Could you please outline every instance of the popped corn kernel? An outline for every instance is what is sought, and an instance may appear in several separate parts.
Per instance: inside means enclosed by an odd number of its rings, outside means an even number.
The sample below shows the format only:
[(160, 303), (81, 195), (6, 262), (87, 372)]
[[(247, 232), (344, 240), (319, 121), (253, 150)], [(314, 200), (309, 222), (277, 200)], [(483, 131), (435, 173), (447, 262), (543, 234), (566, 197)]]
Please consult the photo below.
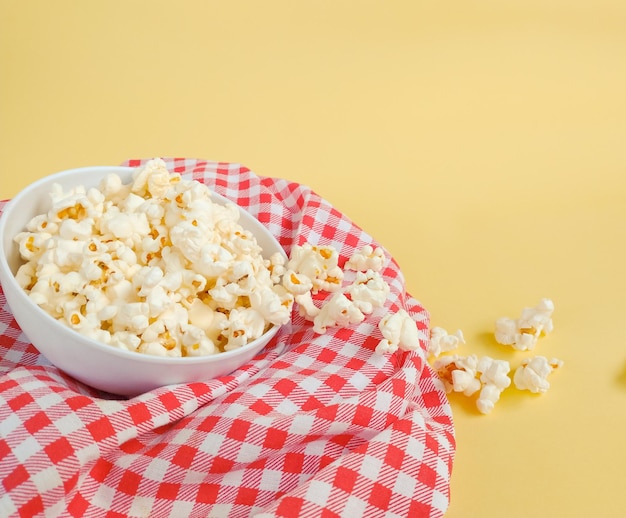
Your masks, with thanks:
[(460, 329), (453, 334), (449, 334), (445, 329), (435, 326), (430, 330), (430, 338), (428, 350), (429, 354), (434, 357), (438, 357), (445, 352), (449, 352), (458, 348), (460, 344), (465, 344), (464, 335)]
[(285, 265), (286, 261), (282, 255), (278, 253), (274, 253), (268, 260), (266, 265), (270, 273), (272, 283), (277, 284), (280, 282), (286, 270)]
[(460, 392), (469, 397), (481, 389), (481, 383), (478, 377), (478, 358), (474, 355), (465, 356), (455, 355), (451, 355), (436, 359), (433, 365), (444, 385), (446, 392)]
[(266, 286), (260, 289), (254, 290), (249, 297), (251, 307), (263, 316), (265, 320), (273, 324), (280, 325), (288, 323), (291, 316), (291, 312), (294, 301), (294, 296), (279, 284), (272, 287)]
[(434, 361), (433, 366), (442, 381), (447, 392), (459, 392), (467, 396), (471, 396), (477, 393), (476, 405), (479, 411), (484, 414), (490, 413), (500, 398), (501, 393), (510, 385), (511, 381), (509, 376), (510, 366), (506, 360), (497, 360), (487, 356), (479, 358), (474, 355), (464, 356), (450, 355), (440, 357)]
[(227, 319), (223, 323), (222, 335), (229, 339), (223, 349), (227, 351), (240, 347), (249, 341), (260, 337), (265, 331), (266, 322), (259, 312), (251, 308), (235, 308), (230, 311)]
[(476, 402), (477, 407), (481, 413), (486, 414), (490, 413), (500, 398), (501, 393), (511, 384), (511, 380), (508, 374), (510, 371), (510, 365), (508, 361), (494, 359), (486, 356), (479, 359), (477, 369), (480, 374), (480, 380), (482, 387)]
[(30, 291), (33, 287), (37, 280), (37, 274), (35, 266), (33, 263), (29, 262), (21, 265), (18, 270), (15, 277), (17, 282), (20, 287), (26, 291)]
[(348, 270), (363, 271), (371, 270), (377, 272), (381, 271), (385, 258), (383, 250), (380, 248), (375, 248), (370, 245), (364, 245), (361, 249), (353, 253), (344, 266)]
[(564, 361), (554, 358), (549, 360), (545, 357), (541, 356), (534, 356), (534, 357), (523, 360), (521, 364), (515, 371), (513, 380), (516, 388), (520, 390), (527, 390), (533, 393), (545, 393), (551, 387), (547, 377), (556, 369), (564, 365)]
[(18, 244), (20, 256), (27, 260), (37, 260), (50, 245), (50, 241), (53, 235), (48, 232), (21, 232), (15, 236), (14, 241)]
[(313, 281), (307, 276), (289, 269), (285, 273), (282, 280), (283, 285), (285, 289), (295, 295), (301, 295), (310, 292), (313, 288)]
[(319, 312), (314, 318), (314, 324), (313, 328), (316, 333), (324, 334), (328, 327), (339, 326), (346, 326), (363, 321), (364, 315), (353, 302), (342, 293), (338, 292), (333, 295), (321, 308)]
[(332, 292), (340, 289), (342, 284), (344, 273), (338, 265), (338, 252), (334, 248), (327, 246), (316, 246), (306, 243), (303, 245), (296, 245), (292, 248), (291, 255), (285, 269), (302, 275), (309, 278), (313, 285), (312, 289), (314, 293), (321, 290)]
[(321, 309), (315, 305), (312, 295), (310, 291), (305, 292), (300, 294), (294, 294), (294, 300), (298, 305), (298, 311), (299, 315), (311, 321), (320, 313)]
[(514, 319), (507, 317), (503, 317), (496, 320), (495, 327), (495, 338), (498, 343), (505, 345), (511, 345), (514, 349), (522, 351), (533, 350), (540, 337), (549, 334), (553, 329), (553, 322), (551, 317), (554, 310), (554, 303), (549, 299), (545, 298), (540, 301), (538, 305), (532, 308), (524, 308), (519, 319)]
[(356, 307), (365, 314), (371, 314), (375, 308), (382, 307), (391, 289), (379, 273), (369, 268), (366, 272), (357, 272), (355, 279), (352, 284), (347, 287), (345, 291), (350, 297)]
[(417, 350), (420, 346), (417, 324), (409, 314), (404, 309), (400, 309), (396, 312), (385, 315), (379, 322), (378, 327), (383, 336), (376, 349), (377, 353), (382, 354), (389, 352), (394, 352), (399, 349), (407, 351)]

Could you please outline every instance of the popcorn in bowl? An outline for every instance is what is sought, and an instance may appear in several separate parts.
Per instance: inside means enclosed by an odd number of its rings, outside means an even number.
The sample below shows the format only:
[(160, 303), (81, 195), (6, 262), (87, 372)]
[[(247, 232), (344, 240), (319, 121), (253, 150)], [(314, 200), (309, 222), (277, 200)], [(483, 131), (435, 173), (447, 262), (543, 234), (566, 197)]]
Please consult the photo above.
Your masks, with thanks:
[(272, 271), (285, 261), (278, 253), (266, 260), (254, 235), (239, 224), (239, 210), (235, 205), (214, 203), (211, 192), (205, 185), (169, 172), (161, 159), (154, 159), (134, 172), (131, 182), (123, 183), (117, 174), (111, 173), (101, 181), (98, 189), (79, 186), (66, 190), (56, 184), (51, 194), (51, 207), (46, 213), (36, 215), (14, 239), (25, 262), (17, 270), (16, 279), (32, 300), (54, 318), (83, 335), (116, 347), (147, 354), (175, 357), (210, 355), (240, 347), (260, 337), (272, 326), (279, 326), (289, 321), (293, 297), (273, 278)]
[[(229, 374), (246, 365), (270, 343), (289, 320), (294, 297), (281, 286), (287, 255), (269, 229), (251, 214), (212, 190), (208, 199), (205, 185), (165, 171), (159, 159), (138, 168), (119, 166), (88, 166), (48, 175), (26, 187), (4, 206), (0, 222), (0, 284), (14, 318), (30, 343), (55, 367), (88, 385), (113, 394), (132, 396), (166, 385), (208, 380)], [(196, 229), (213, 222), (216, 230), (202, 234)], [(275, 341), (275, 351), (281, 350), (282, 340)]]

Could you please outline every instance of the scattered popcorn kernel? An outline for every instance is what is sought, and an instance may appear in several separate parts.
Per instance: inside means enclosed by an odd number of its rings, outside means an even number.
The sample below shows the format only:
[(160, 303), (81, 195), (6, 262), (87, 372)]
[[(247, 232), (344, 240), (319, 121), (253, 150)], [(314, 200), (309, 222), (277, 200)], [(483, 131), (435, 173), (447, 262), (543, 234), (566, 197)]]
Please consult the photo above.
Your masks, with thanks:
[(478, 358), (474, 355), (465, 356), (451, 355), (436, 359), (433, 365), (444, 385), (446, 392), (460, 392), (469, 397), (481, 389), (481, 383), (478, 377)]
[(448, 334), (446, 330), (440, 327), (432, 327), (430, 334), (430, 339), (428, 353), (434, 357), (438, 357), (445, 352), (449, 352), (458, 348), (460, 344), (465, 344), (465, 340), (462, 331), (458, 330), (452, 335)]
[(382, 248), (375, 248), (370, 245), (366, 245), (354, 253), (345, 264), (345, 268), (348, 270), (352, 270), (364, 272), (368, 270), (379, 272), (382, 268), (385, 258)]
[(282, 281), (286, 290), (295, 295), (301, 295), (310, 292), (313, 288), (313, 282), (308, 276), (301, 274), (289, 269), (284, 274)]
[(484, 414), (490, 413), (500, 398), (501, 393), (511, 384), (511, 380), (508, 374), (510, 371), (509, 361), (493, 359), (489, 357), (482, 357), (478, 362), (477, 370), (480, 374), (480, 380), (482, 387), (476, 402), (478, 410)]
[(376, 353), (394, 352), (398, 349), (406, 351), (418, 350), (420, 346), (417, 324), (409, 314), (404, 309), (400, 309), (395, 313), (391, 313), (386, 315), (380, 320), (378, 325), (383, 337), (376, 349)]
[(364, 272), (357, 272), (354, 282), (349, 286), (345, 290), (357, 308), (365, 314), (371, 314), (375, 308), (383, 306), (390, 290), (389, 286), (384, 280), (380, 274), (371, 269)]
[(326, 246), (314, 246), (307, 243), (301, 246), (297, 245), (292, 248), (291, 255), (287, 264), (286, 269), (309, 278), (313, 285), (312, 289), (314, 293), (320, 290), (327, 291), (336, 291), (340, 289), (343, 281), (343, 271), (338, 266), (338, 253), (334, 248)]
[(484, 414), (490, 413), (500, 398), (501, 393), (512, 383), (509, 376), (510, 366), (508, 362), (503, 360), (496, 360), (487, 356), (478, 358), (474, 355), (464, 356), (450, 355), (438, 358), (434, 361), (433, 366), (442, 381), (447, 392), (458, 392), (468, 396), (478, 393), (476, 404), (479, 411)]
[(495, 324), (495, 337), (497, 342), (504, 345), (511, 345), (514, 349), (522, 351), (532, 350), (540, 337), (549, 333), (553, 330), (553, 323), (551, 317), (554, 310), (554, 303), (549, 299), (543, 298), (538, 305), (532, 308), (524, 308), (519, 319), (514, 319), (506, 317), (499, 318)]
[(311, 321), (319, 314), (320, 310), (314, 303), (312, 295), (310, 291), (306, 291), (306, 292), (299, 294), (294, 295), (294, 300), (298, 305), (298, 311), (300, 316), (302, 316)]
[(355, 304), (342, 293), (335, 293), (321, 308), (319, 312), (314, 318), (314, 331), (320, 334), (325, 333), (328, 327), (339, 326), (346, 326), (363, 321), (365, 317)]
[(520, 366), (516, 369), (513, 380), (516, 387), (520, 390), (527, 390), (534, 393), (544, 393), (549, 389), (550, 385), (547, 378), (554, 370), (562, 366), (564, 362), (555, 358), (549, 360), (545, 357), (541, 356), (535, 356), (535, 357), (524, 360)]
[(434, 361), (433, 366), (442, 381), (447, 392), (460, 392), (467, 396), (477, 393), (476, 406), (481, 413), (486, 414), (490, 413), (500, 398), (500, 394), (511, 384), (511, 379), (508, 374), (510, 370), (509, 362), (502, 360), (498, 360), (485, 356), (479, 359), (474, 355), (465, 356), (451, 355), (438, 358)]

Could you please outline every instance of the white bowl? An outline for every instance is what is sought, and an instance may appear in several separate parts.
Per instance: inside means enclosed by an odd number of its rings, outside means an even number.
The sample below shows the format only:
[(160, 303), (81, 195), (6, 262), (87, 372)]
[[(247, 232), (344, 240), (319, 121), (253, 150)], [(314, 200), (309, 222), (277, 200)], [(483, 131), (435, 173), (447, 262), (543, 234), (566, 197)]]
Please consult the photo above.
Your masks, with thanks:
[[(110, 173), (117, 173), (125, 183), (130, 181), (134, 169), (129, 167), (97, 166), (69, 170), (48, 176), (28, 186), (7, 204), (0, 218), (0, 282), (15, 319), (32, 344), (56, 367), (87, 385), (113, 394), (132, 396), (166, 385), (209, 380), (220, 376), (227, 375), (248, 362), (266, 346), (279, 330), (279, 326), (273, 326), (261, 337), (238, 349), (204, 357), (166, 358), (122, 350), (86, 337), (56, 320), (33, 302), (19, 285), (14, 276), (21, 262), (17, 245), (13, 240), (14, 236), (24, 229), (30, 218), (49, 211), (50, 205), (49, 195), (55, 182), (65, 189), (77, 186), (97, 187), (101, 179)], [(243, 228), (253, 233), (262, 249), (265, 257), (277, 252), (286, 257), (284, 251), (276, 239), (256, 218), (240, 208), (241, 216), (239, 222)], [(227, 199), (213, 192), (213, 200), (224, 204)]]

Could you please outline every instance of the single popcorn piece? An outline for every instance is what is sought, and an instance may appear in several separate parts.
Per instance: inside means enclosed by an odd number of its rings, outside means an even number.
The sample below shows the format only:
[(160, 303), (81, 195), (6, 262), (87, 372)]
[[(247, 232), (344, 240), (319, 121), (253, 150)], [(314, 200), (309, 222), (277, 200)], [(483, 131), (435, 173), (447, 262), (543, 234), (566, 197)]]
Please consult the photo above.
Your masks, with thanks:
[(346, 326), (363, 321), (364, 315), (353, 302), (342, 293), (338, 292), (333, 295), (328, 302), (324, 304), (314, 319), (314, 331), (320, 334), (324, 334), (328, 327), (339, 326)]
[(478, 358), (474, 355), (465, 356), (451, 355), (436, 359), (433, 366), (442, 382), (447, 393), (454, 392), (462, 393), (469, 397), (481, 389), (481, 383), (478, 377)]
[(284, 288), (291, 293), (295, 295), (304, 295), (302, 294), (310, 293), (313, 288), (313, 282), (307, 275), (295, 272), (294, 270), (288, 269), (283, 276), (282, 281)]
[(502, 360), (498, 360), (485, 356), (478, 361), (477, 370), (480, 374), (480, 380), (482, 387), (476, 402), (477, 407), (481, 413), (486, 414), (490, 413), (500, 398), (501, 393), (511, 384), (511, 380), (508, 374), (510, 371), (510, 365), (508, 361)]
[[(154, 159), (134, 171), (130, 182), (125, 185), (117, 174), (110, 174), (101, 181), (98, 189), (78, 187), (66, 191), (58, 184), (50, 192), (51, 209), (46, 213), (35, 216), (15, 238), (24, 261), (15, 277), (32, 300), (55, 318), (81, 333), (114, 347), (149, 354), (174, 357), (213, 354), (239, 347), (260, 336), (272, 325), (282, 325), (289, 321), (297, 285), (290, 292), (283, 281), (286, 260), (279, 252), (266, 259), (253, 235), (239, 224), (240, 211), (234, 204), (215, 204), (208, 186), (169, 172), (162, 159)], [(341, 283), (341, 274), (336, 272), (337, 253), (326, 247), (308, 247), (294, 263), (301, 272), (294, 274), (303, 284), (299, 289), (336, 289)]]
[(304, 317), (312, 322), (316, 316), (318, 316), (321, 310), (315, 303), (313, 299), (312, 295), (310, 291), (306, 291), (306, 292), (294, 295), (294, 300), (298, 305), (298, 311), (299, 315)]
[(286, 270), (285, 267), (286, 260), (280, 253), (276, 253), (271, 256), (267, 262), (266, 266), (270, 272), (272, 282), (275, 284), (279, 284)]
[(460, 344), (465, 344), (464, 335), (460, 329), (453, 334), (448, 334), (446, 330), (440, 327), (432, 327), (430, 334), (430, 338), (428, 351), (431, 356), (438, 357), (443, 353), (452, 351), (458, 348)]
[(379, 272), (382, 268), (385, 258), (383, 250), (380, 248), (375, 248), (370, 245), (364, 245), (361, 249), (355, 252), (348, 260), (345, 265), (346, 270), (351, 270), (364, 272), (368, 270)]
[(417, 324), (409, 314), (404, 309), (400, 309), (396, 312), (385, 315), (379, 322), (378, 327), (382, 334), (383, 338), (375, 349), (377, 354), (393, 353), (399, 349), (406, 351), (411, 351), (418, 350), (420, 346)]
[(375, 308), (382, 307), (384, 304), (391, 289), (379, 273), (371, 269), (364, 272), (357, 272), (356, 277), (353, 283), (347, 287), (345, 291), (359, 310), (365, 314), (371, 314)]
[(294, 301), (294, 296), (280, 285), (272, 287), (265, 287), (253, 291), (249, 296), (251, 307), (257, 311), (269, 322), (275, 324), (284, 323), (289, 320)]
[(306, 243), (303, 245), (295, 245), (292, 249), (290, 257), (286, 266), (287, 272), (291, 271), (304, 276), (308, 278), (312, 284), (312, 289), (313, 293), (320, 291), (336, 292), (341, 288), (344, 275), (343, 271), (338, 265), (338, 252), (334, 248), (327, 246), (316, 246)]
[(543, 298), (538, 305), (532, 308), (524, 308), (519, 319), (514, 319), (506, 317), (499, 318), (495, 324), (495, 338), (498, 343), (511, 346), (515, 349), (521, 351), (532, 350), (541, 336), (549, 334), (553, 329), (552, 314), (554, 310), (554, 303), (549, 299)]
[(550, 388), (550, 384), (547, 379), (550, 374), (556, 369), (564, 365), (564, 361), (554, 358), (549, 360), (545, 357), (541, 356), (535, 356), (524, 360), (515, 372), (513, 380), (516, 388), (520, 390), (527, 390), (533, 393), (545, 393)]
[(509, 376), (510, 366), (507, 361), (494, 359), (487, 356), (479, 358), (474, 355), (465, 356), (449, 355), (435, 359), (433, 365), (444, 385), (446, 392), (457, 392), (462, 393), (466, 396), (471, 396), (477, 393), (476, 405), (479, 411), (484, 414), (490, 413), (500, 398), (501, 393), (512, 383)]

